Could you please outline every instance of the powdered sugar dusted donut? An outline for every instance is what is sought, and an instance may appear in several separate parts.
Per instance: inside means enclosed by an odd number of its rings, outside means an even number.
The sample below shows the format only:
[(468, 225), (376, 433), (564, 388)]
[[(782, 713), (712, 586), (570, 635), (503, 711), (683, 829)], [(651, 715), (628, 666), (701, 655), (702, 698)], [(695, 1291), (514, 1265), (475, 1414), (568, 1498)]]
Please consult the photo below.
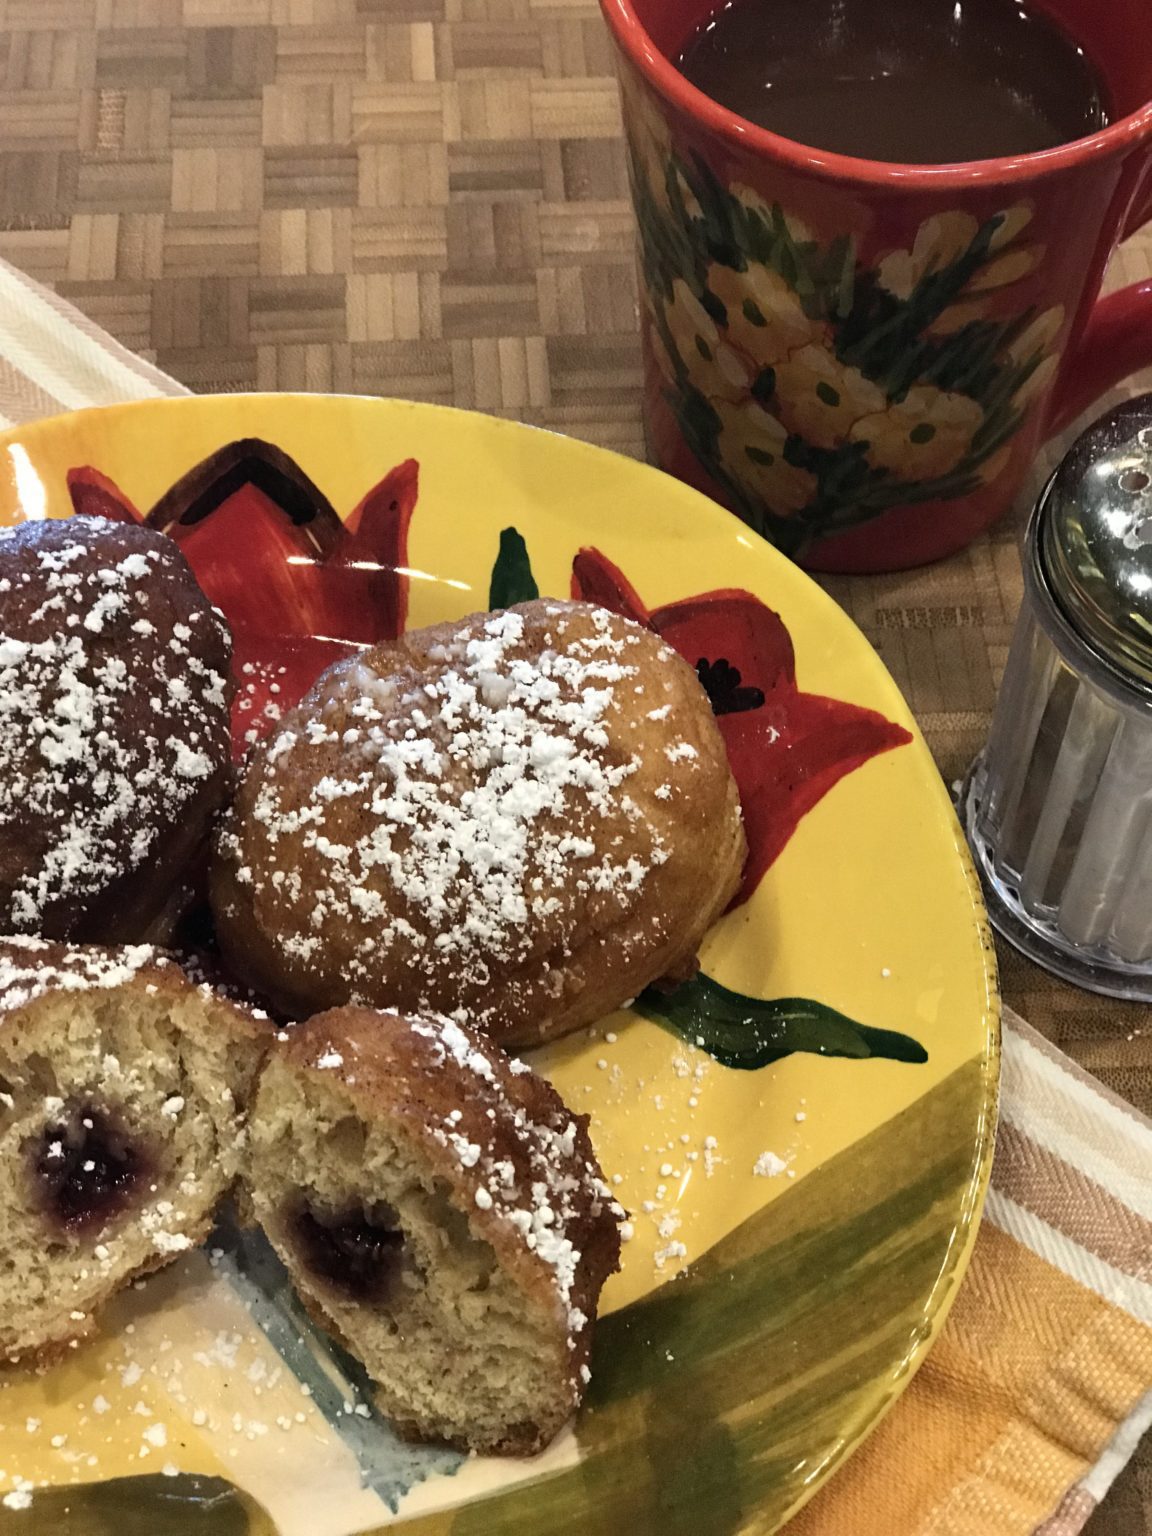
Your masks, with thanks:
[(599, 1293), (619, 1263), (621, 1210), (610, 1197), (588, 1137), (586, 1117), (572, 1114), (548, 1083), (469, 1028), (432, 1014), (409, 1019), (350, 1006), (314, 1017), (275, 1042), (253, 1104), (246, 1178), (254, 1211), (316, 1318), (349, 1346), (377, 1383), (380, 1405), (405, 1433), (488, 1453), (530, 1454), (548, 1443), (583, 1398)]
[(208, 603), (174, 543), (153, 530), (94, 517), (27, 523), (0, 536), (0, 929), (64, 938), (124, 942), (163, 935), (180, 902), (182, 881), (230, 787), (230, 637), (223, 619)]
[(568, 1031), (602, 1016), (657, 978), (692, 969), (697, 945), (736, 890), (745, 850), (737, 792), (707, 698), (691, 668), (652, 632), (594, 606), (543, 600), (414, 632), (332, 667), (252, 755), (219, 839), (211, 890), (221, 946), (236, 971), (287, 1011), (302, 1014), (349, 1001), (468, 1017), (505, 1043), (527, 1043)]

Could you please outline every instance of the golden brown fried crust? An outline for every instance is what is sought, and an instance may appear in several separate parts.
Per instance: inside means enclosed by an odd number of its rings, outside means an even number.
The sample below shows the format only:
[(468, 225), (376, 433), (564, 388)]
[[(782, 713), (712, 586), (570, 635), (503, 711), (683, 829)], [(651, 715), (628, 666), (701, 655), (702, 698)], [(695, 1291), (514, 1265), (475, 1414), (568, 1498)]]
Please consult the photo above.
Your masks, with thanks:
[[(366, 1120), (381, 1118), (396, 1126), (420, 1148), (435, 1177), (444, 1181), (453, 1204), (466, 1216), (475, 1234), (490, 1244), (503, 1268), (532, 1302), (557, 1312), (561, 1337), (568, 1335), (567, 1312), (577, 1310), (589, 1320), (586, 1327), (573, 1331), (566, 1369), (576, 1380), (587, 1361), (599, 1294), (607, 1278), (620, 1267), (619, 1218), (624, 1214), (609, 1193), (588, 1134), (588, 1117), (572, 1113), (549, 1082), (508, 1057), (479, 1031), (444, 1020), (414, 1018), (352, 1006), (325, 1012), (290, 1030), (272, 1049), (285, 1063), (340, 1087), (355, 1111)], [(533, 1186), (543, 1185), (559, 1219), (563, 1208), (563, 1234), (576, 1256), (572, 1282), (562, 1307), (557, 1300), (557, 1270), (534, 1250), (508, 1216), (511, 1210), (531, 1210)], [(479, 1159), (465, 1167), (456, 1149), (463, 1141), (479, 1148)], [(492, 1170), (509, 1164), (513, 1173), (510, 1182)], [(480, 1190), (492, 1201), (487, 1210), (476, 1202)]]
[(290, 1016), (352, 1001), (406, 1011), (462, 1012), (503, 1044), (533, 1044), (599, 1019), (662, 976), (690, 973), (698, 944), (736, 891), (746, 850), (737, 791), (706, 695), (691, 667), (650, 631), (590, 605), (543, 600), (418, 631), (331, 668), (251, 756), (217, 844), (211, 893), (221, 945), (234, 969)]
[(177, 958), (152, 945), (114, 946), (82, 945), (18, 935), (0, 937), (0, 1032), (11, 1018), (45, 997), (85, 990), (141, 989), (173, 999), (196, 992), (206, 1004), (205, 1029), (226, 1029), (232, 1037), (267, 1048), (274, 1037), (274, 1025), (263, 1011), (219, 995), (208, 983), (188, 977)]
[(212, 823), (230, 792), (230, 636), (222, 617), (211, 608), (175, 543), (152, 529), (88, 517), (28, 523), (0, 537), (0, 579), (4, 581), (0, 645), (0, 930), (111, 944), (166, 936), (179, 913), (178, 896), (205, 848)]

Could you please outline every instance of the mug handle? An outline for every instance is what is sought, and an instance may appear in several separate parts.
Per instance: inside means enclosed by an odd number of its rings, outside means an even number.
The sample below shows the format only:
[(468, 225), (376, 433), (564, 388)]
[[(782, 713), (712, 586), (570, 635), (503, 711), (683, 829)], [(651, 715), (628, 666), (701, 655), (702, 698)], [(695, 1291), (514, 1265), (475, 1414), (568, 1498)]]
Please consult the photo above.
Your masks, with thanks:
[[(1097, 301), (1080, 338), (1062, 367), (1045, 426), (1045, 436), (1059, 435), (1099, 397), (1128, 376), (1152, 364), (1152, 277), (1128, 286)], [(1120, 239), (1128, 238), (1152, 218), (1152, 172), (1148, 173), (1133, 199)]]

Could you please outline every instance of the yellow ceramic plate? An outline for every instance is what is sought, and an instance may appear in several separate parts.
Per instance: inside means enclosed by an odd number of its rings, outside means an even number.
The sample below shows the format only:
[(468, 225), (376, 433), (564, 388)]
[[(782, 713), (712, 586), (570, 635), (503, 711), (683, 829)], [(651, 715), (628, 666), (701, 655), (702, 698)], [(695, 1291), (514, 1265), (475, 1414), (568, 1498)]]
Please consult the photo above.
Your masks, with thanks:
[(948, 798), (901, 696), (850, 620), (798, 570), (696, 492), (628, 459), (502, 421), (428, 406), (352, 398), (238, 396), (159, 401), (63, 416), (0, 437), (0, 524), (85, 510), (148, 518), (172, 533), (239, 633), (239, 734), (261, 729), (310, 674), (349, 644), (541, 592), (589, 595), (653, 624), (699, 668), (730, 746), (754, 849), (745, 900), (719, 923), (702, 950), (702, 978), (670, 999), (654, 996), (539, 1055), (572, 1106), (591, 1114), (596, 1147), (635, 1226), (621, 1273), (606, 1288), (588, 1404), (577, 1425), (536, 1462), (501, 1464), (399, 1446), (361, 1393), (355, 1370), (304, 1322), (261, 1242), (223, 1230), (213, 1255), (195, 1254), (113, 1305), (98, 1341), (46, 1374), (0, 1382), (0, 1528), (82, 1531), (116, 1529), (338, 1536), (401, 1521), (419, 1533), (725, 1533), (775, 1530), (846, 1457), (898, 1396), (939, 1328), (970, 1252), (991, 1156), (997, 1056), (995, 976), (980, 900)]

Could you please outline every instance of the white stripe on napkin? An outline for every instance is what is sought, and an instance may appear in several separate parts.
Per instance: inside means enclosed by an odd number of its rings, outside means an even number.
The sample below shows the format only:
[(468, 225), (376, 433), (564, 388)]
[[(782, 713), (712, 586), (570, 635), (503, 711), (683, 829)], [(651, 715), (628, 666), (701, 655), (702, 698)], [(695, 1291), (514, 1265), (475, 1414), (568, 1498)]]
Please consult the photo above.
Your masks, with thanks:
[(0, 263), (0, 355), (0, 404), (9, 425), (62, 410), (124, 402), (164, 395), (183, 395), (191, 392), (149, 363), (131, 353), (71, 305), (5, 263)]

